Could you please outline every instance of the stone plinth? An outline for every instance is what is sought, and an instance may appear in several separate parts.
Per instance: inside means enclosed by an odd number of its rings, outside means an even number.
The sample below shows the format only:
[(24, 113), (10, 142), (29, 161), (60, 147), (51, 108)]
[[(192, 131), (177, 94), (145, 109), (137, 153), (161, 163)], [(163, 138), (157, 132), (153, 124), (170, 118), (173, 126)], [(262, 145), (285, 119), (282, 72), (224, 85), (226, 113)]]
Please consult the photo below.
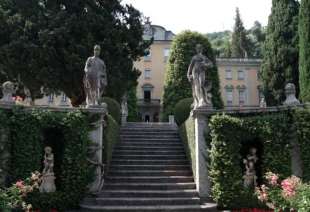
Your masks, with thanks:
[(207, 162), (208, 154), (205, 135), (209, 134), (208, 119), (208, 114), (212, 114), (214, 111), (212, 107), (203, 107), (192, 111), (192, 115), (194, 119), (195, 125), (195, 144), (196, 160), (195, 165), (196, 163), (195, 183), (196, 181), (197, 191), (202, 200), (207, 200), (210, 198), (211, 186), (210, 182), (209, 177)]

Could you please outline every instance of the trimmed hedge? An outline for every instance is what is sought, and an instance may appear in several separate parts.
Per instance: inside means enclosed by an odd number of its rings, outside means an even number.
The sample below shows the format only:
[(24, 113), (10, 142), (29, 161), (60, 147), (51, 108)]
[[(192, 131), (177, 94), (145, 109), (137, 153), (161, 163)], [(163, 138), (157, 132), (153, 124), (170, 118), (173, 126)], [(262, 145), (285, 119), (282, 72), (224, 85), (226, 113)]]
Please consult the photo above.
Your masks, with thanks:
[(184, 142), (185, 151), (186, 149), (187, 158), (190, 159), (192, 169), (194, 177), (196, 174), (196, 165), (195, 163), (196, 159), (195, 140), (195, 133), (194, 120), (193, 118), (189, 118), (187, 121), (180, 126), (179, 131), (183, 144)]
[(193, 102), (193, 98), (186, 98), (181, 100), (175, 105), (174, 110), (174, 114), (176, 122), (179, 125), (183, 124), (188, 118), (190, 114), (191, 110), (191, 105)]
[(7, 182), (7, 175), (9, 163), (9, 157), (10, 147), (8, 137), (9, 136), (8, 131), (8, 120), (7, 116), (4, 111), (1, 111), (0, 109), (0, 188), (5, 186)]
[[(89, 132), (91, 128), (89, 119), (97, 117), (90, 117), (88, 114), (80, 112), (71, 112), (67, 113), (44, 111), (40, 110), (26, 111), (21, 108), (14, 108), (11, 112), (7, 112), (7, 118), (10, 134), (9, 141), (11, 145), (10, 178), (11, 182), (28, 177), (32, 171), (41, 171), (44, 152), (43, 148), (47, 145), (52, 146), (55, 157), (55, 170), (57, 191), (54, 193), (43, 193), (35, 192), (28, 197), (28, 202), (32, 203), (33, 207), (41, 209), (41, 211), (46, 211), (52, 208), (55, 208), (61, 211), (72, 208), (77, 207), (86, 192), (86, 188), (92, 179), (91, 177), (92, 169), (87, 160), (87, 153), (90, 142), (89, 137)], [(51, 134), (57, 131), (57, 138), (48, 138), (44, 136), (46, 132)], [(0, 124), (4, 121), (0, 119)]]
[(261, 152), (261, 174), (271, 171), (278, 173), (284, 176), (290, 176), (291, 172), (290, 147), (288, 139), (289, 119), (286, 113), (267, 115), (242, 118), (227, 116), (229, 115), (219, 115), (213, 116), (210, 122), (210, 129), (212, 140), (210, 154), (210, 178), (213, 185), (212, 190), (212, 197), (216, 200), (220, 207), (229, 208), (263, 207), (253, 195), (253, 190), (244, 188), (243, 181), (244, 168), (243, 168), (241, 152), (244, 145), (249, 145), (249, 142), (261, 143), (262, 147)]
[(120, 140), (120, 127), (116, 121), (114, 120), (112, 116), (108, 115), (107, 118), (107, 125), (105, 129), (104, 138), (104, 161), (106, 166), (105, 169), (106, 173), (108, 171), (112, 160), (112, 155), (114, 147)]
[(310, 182), (310, 153), (309, 155), (310, 149), (310, 110), (308, 109), (306, 110), (296, 110), (294, 113), (294, 121), (296, 125), (297, 130), (297, 134), (302, 155), (303, 165), (303, 180), (309, 182)]
[(103, 97), (100, 102), (103, 102), (107, 104), (108, 113), (112, 116), (115, 121), (117, 121), (117, 123), (120, 123), (121, 119), (121, 107), (120, 105), (116, 100), (109, 97)]

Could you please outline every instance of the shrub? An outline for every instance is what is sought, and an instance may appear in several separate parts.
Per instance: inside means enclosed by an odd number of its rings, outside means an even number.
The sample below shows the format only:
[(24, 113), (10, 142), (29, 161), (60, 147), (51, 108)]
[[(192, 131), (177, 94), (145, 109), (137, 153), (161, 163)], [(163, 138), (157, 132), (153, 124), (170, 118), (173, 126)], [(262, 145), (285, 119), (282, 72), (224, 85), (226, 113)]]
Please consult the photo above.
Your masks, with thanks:
[(118, 123), (114, 120), (112, 116), (108, 115), (107, 118), (107, 125), (104, 131), (104, 160), (106, 167), (106, 172), (108, 171), (111, 163), (113, 150), (115, 145), (120, 141), (120, 127)]
[[(67, 113), (42, 111), (40, 110), (28, 111), (18, 108), (13, 110), (8, 118), (10, 133), (9, 139), (11, 146), (10, 176), (11, 181), (15, 181), (26, 178), (30, 173), (37, 170), (41, 170), (43, 158), (43, 149), (47, 143), (43, 135), (45, 130), (53, 129), (61, 132), (62, 136), (52, 141), (54, 156), (55, 154), (55, 174), (57, 165), (61, 167), (56, 179), (57, 192), (53, 193), (42, 194), (37, 191), (30, 195), (28, 200), (34, 207), (43, 210), (47, 210), (53, 208), (63, 210), (76, 207), (84, 196), (87, 186), (91, 179), (91, 168), (87, 160), (87, 153), (90, 142), (89, 138), (90, 124), (90, 115), (80, 112), (71, 112)], [(62, 164), (57, 164), (58, 160)], [(55, 148), (56, 145), (61, 148)]]
[(103, 97), (101, 101), (102, 102), (106, 103), (108, 108), (108, 112), (113, 118), (117, 123), (120, 123), (121, 119), (121, 108), (119, 103), (115, 100), (109, 97)]
[(262, 147), (260, 156), (261, 173), (265, 173), (270, 170), (279, 173), (285, 176), (289, 176), (291, 172), (290, 159), (290, 148), (288, 138), (288, 117), (284, 112), (279, 114), (272, 114), (241, 118), (224, 115), (217, 115), (212, 117), (210, 124), (211, 136), (212, 140), (211, 144), (210, 157), (210, 177), (213, 185), (212, 190), (212, 197), (216, 200), (220, 207), (227, 208), (246, 208), (255, 206), (262, 207), (253, 194), (253, 190), (244, 188), (243, 183), (243, 177), (244, 169), (242, 163), (242, 148), (247, 145), (251, 145), (261, 143)]
[(191, 109), (191, 105), (193, 102), (193, 98), (187, 98), (180, 100), (175, 106), (174, 110), (174, 114), (176, 122), (179, 125), (183, 124), (186, 121), (190, 114)]

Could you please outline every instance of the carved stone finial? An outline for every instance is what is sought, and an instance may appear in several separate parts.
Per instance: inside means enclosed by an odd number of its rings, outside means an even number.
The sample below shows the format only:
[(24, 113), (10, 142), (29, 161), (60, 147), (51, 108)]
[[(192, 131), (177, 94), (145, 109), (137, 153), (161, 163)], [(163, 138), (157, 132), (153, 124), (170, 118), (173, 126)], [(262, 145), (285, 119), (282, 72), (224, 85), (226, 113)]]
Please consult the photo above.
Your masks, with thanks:
[(286, 105), (299, 105), (300, 103), (300, 102), (296, 97), (296, 88), (294, 84), (292, 83), (288, 83), (285, 87), (285, 88), (286, 99), (283, 104)]
[(2, 90), (3, 96), (1, 100), (0, 101), (1, 102), (7, 104), (14, 104), (13, 95), (14, 93), (15, 95), (15, 91), (16, 91), (14, 83), (13, 83), (9, 81), (5, 82), (4, 82), (2, 86)]

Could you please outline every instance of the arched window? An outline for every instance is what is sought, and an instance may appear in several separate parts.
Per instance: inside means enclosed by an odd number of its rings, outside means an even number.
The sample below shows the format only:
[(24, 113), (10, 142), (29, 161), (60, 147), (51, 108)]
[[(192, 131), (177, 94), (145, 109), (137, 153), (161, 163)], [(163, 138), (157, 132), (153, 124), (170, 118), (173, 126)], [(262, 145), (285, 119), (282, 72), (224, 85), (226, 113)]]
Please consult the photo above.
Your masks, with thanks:
[(150, 84), (146, 84), (142, 86), (143, 95), (144, 97), (144, 101), (148, 102), (151, 101), (152, 97), (152, 91), (154, 87), (154, 86)]

